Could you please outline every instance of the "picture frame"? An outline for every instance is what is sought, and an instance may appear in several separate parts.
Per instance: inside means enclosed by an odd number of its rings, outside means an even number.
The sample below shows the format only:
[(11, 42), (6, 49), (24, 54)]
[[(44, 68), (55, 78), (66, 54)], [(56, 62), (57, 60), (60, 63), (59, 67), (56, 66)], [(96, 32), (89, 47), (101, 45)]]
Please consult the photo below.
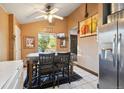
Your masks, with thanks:
[(65, 48), (66, 46), (66, 40), (64, 39), (60, 39), (60, 48)]
[(25, 36), (24, 39), (24, 48), (34, 48), (35, 46), (35, 37), (33, 36)]
[(96, 33), (97, 32), (98, 20), (98, 14), (96, 14), (91, 17), (92, 19), (92, 23), (91, 21), (92, 25), (92, 29), (91, 27), (92, 30), (92, 33)]
[(91, 33), (91, 17), (89, 17), (89, 18), (84, 20), (79, 23), (79, 31), (80, 37), (85, 36), (83, 35), (87, 35)]
[(81, 37), (85, 37), (89, 36), (96, 35), (97, 30), (98, 18), (98, 14), (94, 14), (96, 15), (91, 16), (86, 19), (83, 20), (79, 22), (79, 36)]

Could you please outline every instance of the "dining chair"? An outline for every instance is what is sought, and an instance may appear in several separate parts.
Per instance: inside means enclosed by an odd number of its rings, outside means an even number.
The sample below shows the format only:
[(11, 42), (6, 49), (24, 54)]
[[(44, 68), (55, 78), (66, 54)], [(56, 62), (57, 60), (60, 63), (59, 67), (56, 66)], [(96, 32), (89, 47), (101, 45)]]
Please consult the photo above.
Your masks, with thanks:
[(24, 86), (30, 89), (31, 88), (33, 88), (37, 86), (33, 84), (33, 83), (37, 81), (37, 67), (38, 61), (33, 59), (29, 60), (27, 60), (27, 77), (25, 81)]
[(37, 74), (38, 68), (37, 70), (38, 62), (37, 60), (32, 60), (32, 75), (33, 79), (37, 78)]
[[(58, 69), (59, 75), (60, 76), (60, 74), (63, 74), (61, 76), (65, 78), (65, 74), (67, 76), (67, 79), (68, 79), (68, 83), (72, 83), (70, 82), (70, 70), (69, 67), (70, 67), (70, 52), (67, 52), (67, 53), (58, 53), (57, 58), (56, 58), (56, 65)], [(58, 81), (59, 81), (59, 77), (58, 77)], [(61, 72), (61, 73), (60, 73)], [(61, 77), (60, 78), (61, 78)], [(58, 82), (59, 83), (59, 82)], [(59, 84), (58, 85), (59, 85)]]
[(54, 69), (54, 58), (55, 54), (53, 53), (49, 53), (51, 54), (39, 54), (39, 60), (38, 73), (38, 85), (41, 86), (48, 83), (47, 81), (49, 78), (49, 82), (52, 78), (53, 87), (54, 89), (55, 83)]

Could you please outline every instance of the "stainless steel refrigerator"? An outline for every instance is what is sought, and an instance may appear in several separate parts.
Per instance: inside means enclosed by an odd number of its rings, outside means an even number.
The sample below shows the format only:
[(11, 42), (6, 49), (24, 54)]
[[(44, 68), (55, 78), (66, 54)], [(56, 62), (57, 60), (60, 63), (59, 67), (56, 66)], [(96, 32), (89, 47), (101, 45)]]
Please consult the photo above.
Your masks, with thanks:
[(124, 20), (118, 20), (118, 21), (104, 25), (99, 28), (98, 40), (99, 44), (99, 88), (102, 89), (115, 89), (120, 88), (118, 89), (124, 88)]

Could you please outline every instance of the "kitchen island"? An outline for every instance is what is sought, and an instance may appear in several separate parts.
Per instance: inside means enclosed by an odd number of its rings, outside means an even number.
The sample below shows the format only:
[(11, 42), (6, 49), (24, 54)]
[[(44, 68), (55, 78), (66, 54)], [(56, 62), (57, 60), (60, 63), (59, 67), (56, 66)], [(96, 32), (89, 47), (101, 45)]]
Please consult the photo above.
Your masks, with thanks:
[(18, 60), (14, 61), (10, 61), (0, 62), (0, 89), (18, 89), (23, 88), (23, 61), (21, 60)]

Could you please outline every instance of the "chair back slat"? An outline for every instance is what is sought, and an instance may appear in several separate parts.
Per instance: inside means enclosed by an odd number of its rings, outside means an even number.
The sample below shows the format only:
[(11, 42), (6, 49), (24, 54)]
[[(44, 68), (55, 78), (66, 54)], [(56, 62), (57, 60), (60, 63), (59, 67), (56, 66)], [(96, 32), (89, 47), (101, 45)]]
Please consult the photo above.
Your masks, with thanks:
[(50, 65), (51, 64), (52, 65), (54, 61), (54, 58), (55, 54), (53, 53), (49, 54), (39, 54), (39, 65)]
[(58, 58), (57, 58), (59, 63), (64, 64), (69, 64), (70, 60), (70, 52), (66, 53), (58, 53)]

